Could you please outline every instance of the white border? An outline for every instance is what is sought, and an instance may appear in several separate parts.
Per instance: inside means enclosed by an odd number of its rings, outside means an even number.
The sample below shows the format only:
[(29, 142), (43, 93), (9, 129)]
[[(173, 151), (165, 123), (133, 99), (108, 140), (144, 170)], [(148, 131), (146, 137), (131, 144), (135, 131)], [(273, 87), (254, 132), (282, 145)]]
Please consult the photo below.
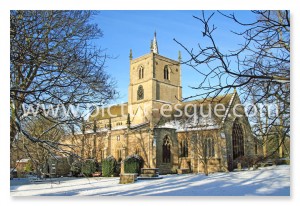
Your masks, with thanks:
[[(96, 205), (119, 204), (126, 205), (128, 204), (133, 205), (185, 205), (189, 204), (210, 205), (241, 205), (245, 206), (265, 203), (275, 205), (281, 205), (286, 203), (294, 205), (299, 202), (300, 196), (298, 195), (300, 178), (298, 159), (294, 159), (297, 155), (299, 159), (299, 150), (296, 145), (300, 145), (299, 139), (300, 129), (298, 125), (300, 114), (299, 99), (300, 77), (300, 58), (296, 58), (300, 53), (299, 48), (294, 45), (300, 45), (299, 38), (299, 24), (300, 20), (299, 15), (300, 11), (297, 10), (296, 0), (197, 0), (151, 0), (147, 1), (135, 0), (93, 0), (78, 1), (64, 0), (54, 0), (50, 2), (39, 0), (34, 1), (26, 0), (7, 0), (0, 3), (0, 35), (1, 73), (0, 77), (1, 83), (0, 97), (1, 131), (1, 149), (0, 147), (1, 157), (0, 182), (1, 188), (0, 192), (2, 204), (7, 204), (12, 205), (16, 204), (25, 205), (54, 205), (55, 203), (66, 202), (74, 206), (81, 205), (85, 200), (90, 202), (87, 204)], [(224, 10), (275, 9), (290, 9), (292, 18), (292, 66), (291, 70), (292, 84), (292, 91), (291, 112), (292, 122), (291, 129), (292, 141), (291, 148), (292, 152), (291, 193), (292, 197), (288, 198), (268, 197), (264, 198), (260, 197), (192, 197), (187, 198), (181, 197), (163, 197), (159, 198), (145, 197), (126, 197), (118, 198), (114, 197), (110, 198), (105, 197), (93, 198), (89, 197), (83, 198), (61, 197), (48, 198), (44, 197), (32, 198), (11, 198), (9, 190), (9, 176), (8, 172), (9, 162), (9, 57), (9, 9), (79, 9), (110, 10), (131, 10), (140, 9), (149, 10), (153, 9), (164, 10), (185, 10), (219, 9)]]

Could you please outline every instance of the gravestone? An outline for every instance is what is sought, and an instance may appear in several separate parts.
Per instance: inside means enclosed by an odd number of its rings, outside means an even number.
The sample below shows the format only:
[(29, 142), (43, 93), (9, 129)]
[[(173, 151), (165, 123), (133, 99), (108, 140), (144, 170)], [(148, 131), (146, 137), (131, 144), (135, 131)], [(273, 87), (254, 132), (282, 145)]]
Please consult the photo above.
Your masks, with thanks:
[(137, 173), (123, 173), (125, 174), (120, 174), (120, 180), (119, 184), (127, 184), (134, 183), (137, 179)]

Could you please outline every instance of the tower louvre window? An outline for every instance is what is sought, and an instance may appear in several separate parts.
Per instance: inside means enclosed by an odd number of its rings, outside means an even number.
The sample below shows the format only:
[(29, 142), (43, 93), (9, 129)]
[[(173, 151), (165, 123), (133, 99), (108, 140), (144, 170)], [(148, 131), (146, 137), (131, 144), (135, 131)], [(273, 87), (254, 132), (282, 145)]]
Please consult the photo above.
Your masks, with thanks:
[(164, 79), (169, 80), (169, 69), (167, 65), (164, 67)]
[(143, 66), (140, 66), (138, 72), (139, 70), (139, 79), (143, 79), (144, 77), (144, 70)]

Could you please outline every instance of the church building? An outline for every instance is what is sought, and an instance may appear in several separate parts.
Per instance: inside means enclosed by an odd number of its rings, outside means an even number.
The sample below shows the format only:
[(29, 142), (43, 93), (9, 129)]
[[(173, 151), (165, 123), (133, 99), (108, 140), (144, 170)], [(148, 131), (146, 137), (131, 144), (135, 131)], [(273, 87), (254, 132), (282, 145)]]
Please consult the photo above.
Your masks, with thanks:
[[(80, 145), (77, 153), (86, 158), (95, 158), (99, 163), (109, 155), (113, 155), (117, 161), (123, 161), (128, 155), (137, 154), (144, 159), (144, 168), (158, 168), (160, 174), (194, 172), (194, 173), (203, 172), (206, 166), (208, 172), (227, 171), (232, 171), (241, 159), (255, 154), (255, 146), (249, 123), (239, 98), (238, 94), (235, 90), (231, 93), (210, 99), (182, 102), (181, 67), (180, 63), (181, 59), (180, 52), (177, 61), (159, 54), (158, 44), (155, 34), (151, 44), (150, 52), (134, 59), (131, 50), (129, 58), (130, 64), (129, 70), (130, 80), (128, 88), (128, 102), (123, 104), (115, 105), (95, 111), (83, 126), (82, 133), (72, 139), (72, 143)], [(214, 114), (209, 117), (199, 114), (200, 110), (209, 111), (210, 107), (214, 107), (218, 104), (221, 116)], [(234, 108), (238, 111), (239, 116), (235, 115)]]

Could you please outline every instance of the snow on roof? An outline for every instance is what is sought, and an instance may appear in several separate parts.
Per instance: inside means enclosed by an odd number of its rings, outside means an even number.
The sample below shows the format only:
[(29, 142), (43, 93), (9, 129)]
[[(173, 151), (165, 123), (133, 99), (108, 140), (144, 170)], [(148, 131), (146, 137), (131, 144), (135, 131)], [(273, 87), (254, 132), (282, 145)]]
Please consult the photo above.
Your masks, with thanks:
[(172, 120), (165, 123), (161, 125), (157, 126), (157, 128), (163, 128), (176, 129), (176, 132), (190, 131), (207, 130), (219, 129), (221, 127), (220, 126), (216, 121), (215, 119), (207, 117), (199, 117), (195, 120), (192, 118), (187, 119), (189, 120)]
[(15, 162), (20, 163), (28, 163), (26, 162), (30, 161), (30, 159), (22, 159), (18, 160)]
[(94, 133), (94, 130), (86, 130), (85, 133), (88, 134)]
[[(228, 115), (234, 99), (236, 95), (236, 91), (234, 93), (223, 96), (218, 96), (215, 101), (220, 103), (224, 105), (226, 108), (223, 115), (222, 119), (219, 118), (215, 116), (200, 116), (202, 115), (196, 113), (187, 119), (173, 120), (168, 121), (156, 127), (157, 128), (163, 128), (176, 129), (176, 132), (192, 131), (205, 130), (209, 130), (220, 129), (224, 123)], [(203, 100), (194, 100), (189, 102), (185, 102), (185, 104), (191, 104), (200, 102)], [(210, 102), (209, 101), (208, 99), (207, 102), (201, 103), (198, 105), (204, 105)]]
[[(131, 124), (130, 128), (133, 129), (143, 126), (149, 123), (149, 121), (144, 122), (139, 124)], [(114, 131), (119, 130), (123, 130), (127, 128), (127, 125), (118, 125), (120, 126), (115, 126), (110, 130)], [(108, 128), (98, 128), (96, 132), (96, 133), (101, 132), (107, 132), (108, 130)], [(86, 129), (85, 134), (93, 134), (94, 132), (94, 130), (87, 130)], [(82, 132), (82, 131), (78, 131), (73, 134), (78, 135), (84, 134)]]
[(125, 125), (120, 125), (118, 126), (112, 127), (112, 130), (120, 130), (125, 129), (128, 127)]
[(108, 130), (108, 128), (97, 128), (96, 132), (107, 132)]

